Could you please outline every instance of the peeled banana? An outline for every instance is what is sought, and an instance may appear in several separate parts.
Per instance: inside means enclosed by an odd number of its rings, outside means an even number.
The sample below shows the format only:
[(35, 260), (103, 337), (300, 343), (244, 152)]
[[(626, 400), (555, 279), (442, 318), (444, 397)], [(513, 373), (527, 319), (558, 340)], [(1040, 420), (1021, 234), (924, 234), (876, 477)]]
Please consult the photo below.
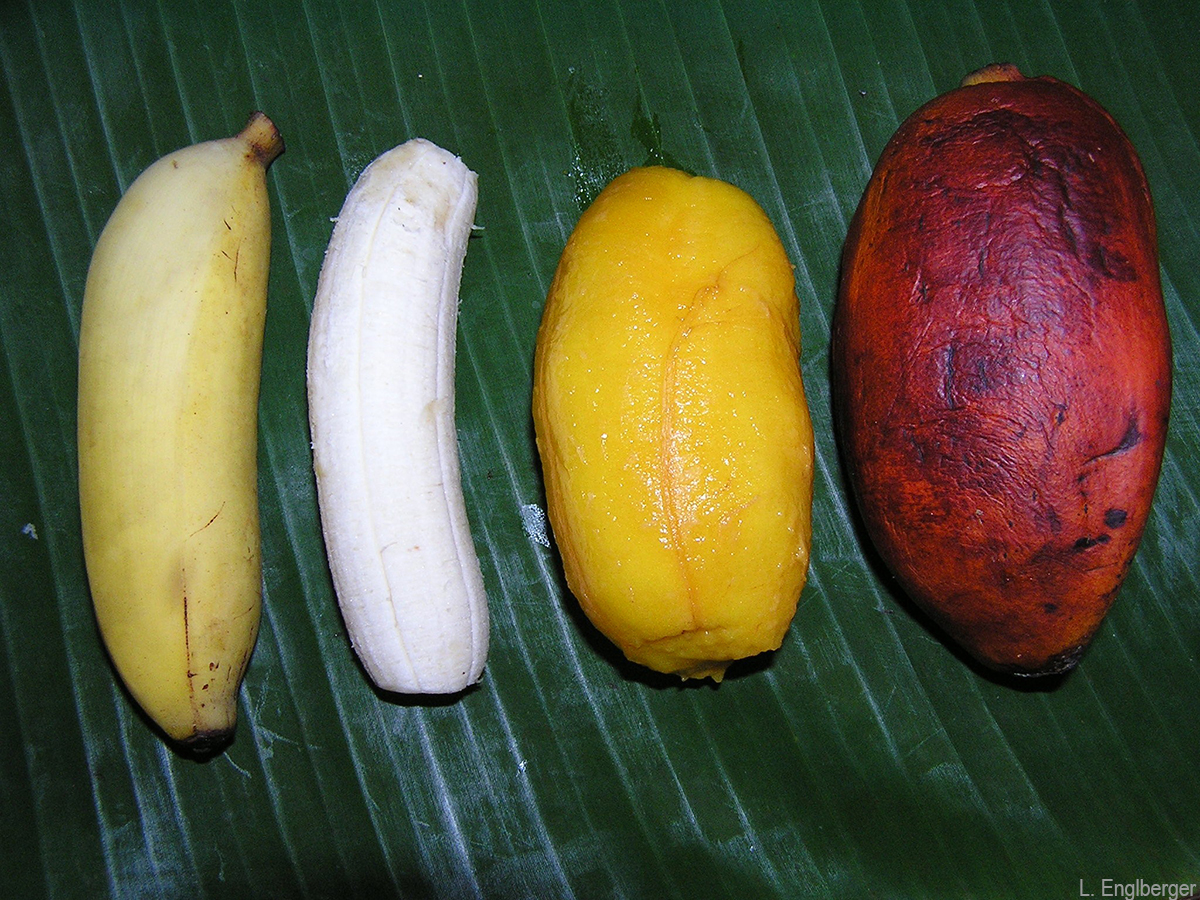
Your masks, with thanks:
[(233, 736), (238, 691), (256, 640), (261, 604), (260, 540), (257, 497), (257, 408), (270, 250), (270, 213), (265, 172), (283, 149), (281, 135), (267, 116), (257, 112), (238, 136), (191, 145), (157, 160), (136, 179), (116, 206), (94, 250), (85, 285), (79, 345), (78, 400), (79, 489), (86, 568), (99, 630), (116, 670), (138, 704), (169, 737), (199, 754), (217, 750)]
[(488, 650), (489, 618), (480, 566), (473, 544), (461, 486), (455, 419), (455, 347), (460, 279), (477, 200), (476, 176), (460, 159), (428, 141), (415, 138), (381, 155), (358, 177), (339, 214), (320, 273), (310, 329), (307, 369), (310, 423), (320, 515), (334, 587), (353, 646), (368, 675), (380, 689), (405, 693), (454, 693), (480, 680)]

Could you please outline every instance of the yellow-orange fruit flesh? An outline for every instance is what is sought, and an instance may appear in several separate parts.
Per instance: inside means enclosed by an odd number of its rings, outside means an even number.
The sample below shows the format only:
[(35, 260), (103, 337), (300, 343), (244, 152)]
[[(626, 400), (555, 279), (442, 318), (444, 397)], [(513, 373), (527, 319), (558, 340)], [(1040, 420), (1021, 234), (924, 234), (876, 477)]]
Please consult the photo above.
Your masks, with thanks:
[(1053, 78), (1024, 78), (1012, 66), (991, 66), (916, 111), (893, 136), (876, 166), (847, 238), (839, 300), (833, 327), (832, 368), (836, 418), (850, 480), (872, 542), (907, 593), (973, 656), (991, 668), (1023, 674), (1061, 673), (1073, 667), (1099, 627), (1130, 567), (1148, 516), (1164, 450), (1171, 391), (1171, 347), (1159, 278), (1153, 207), (1142, 167), (1127, 137), (1095, 100)]
[(590, 620), (632, 660), (657, 671), (719, 680), (730, 662), (779, 647), (793, 617), (807, 571), (811, 533), (813, 436), (800, 373), (798, 308), (790, 262), (767, 216), (750, 196), (729, 184), (660, 167), (633, 169), (611, 183), (581, 217), (564, 250), (544, 310), (536, 349), (533, 414), (546, 488), (548, 513), (569, 586)]

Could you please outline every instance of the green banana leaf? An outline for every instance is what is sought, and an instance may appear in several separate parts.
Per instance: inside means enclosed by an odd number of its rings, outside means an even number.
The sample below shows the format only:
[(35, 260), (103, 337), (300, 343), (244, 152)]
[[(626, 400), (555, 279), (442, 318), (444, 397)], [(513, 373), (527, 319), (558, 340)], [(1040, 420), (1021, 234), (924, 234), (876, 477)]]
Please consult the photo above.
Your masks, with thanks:
[[(1036, 898), (1186, 895), (1200, 890), (1200, 519), (1200, 337), (1200, 6), (1190, 0), (795, 0), (539, 0), (268, 0), (264, 2), (5, 0), (0, 5), (0, 745), (0, 894), (16, 898), (639, 897)], [(1116, 604), (1078, 670), (1050, 684), (1022, 689), (974, 668), (912, 608), (871, 554), (855, 524), (831, 428), (827, 347), (843, 238), (874, 161), (902, 118), (970, 71), (995, 60), (1076, 83), (1110, 109), (1141, 153), (1157, 205), (1163, 284), (1175, 351), (1175, 389), (1167, 456), (1144, 543)], [(529, 413), (534, 335), (558, 254), (583, 207), (613, 175), (650, 160), (725, 179), (747, 189), (770, 214), (795, 265), (804, 341), (802, 364), (817, 437), (813, 564), (791, 629), (780, 651), (734, 669), (722, 685), (685, 686), (630, 668), (580, 614), (539, 520), (545, 504)], [(155, 158), (185, 144), (236, 133), (254, 108), (269, 113), (288, 145), (270, 171), (274, 237), (261, 399), (260, 467), (265, 603), (262, 630), (242, 692), (236, 742), (207, 763), (180, 756), (159, 738), (116, 680), (94, 627), (80, 543), (75, 444), (76, 351), (83, 284), (93, 244), (124, 188)], [(306, 418), (305, 353), (309, 312), (332, 221), (356, 175), (379, 153), (417, 134), (459, 153), (480, 176), (480, 204), (462, 283), (457, 414), (465, 492), (489, 595), (493, 646), (482, 684), (449, 702), (395, 698), (373, 690), (353, 655), (336, 605), (321, 543)]]

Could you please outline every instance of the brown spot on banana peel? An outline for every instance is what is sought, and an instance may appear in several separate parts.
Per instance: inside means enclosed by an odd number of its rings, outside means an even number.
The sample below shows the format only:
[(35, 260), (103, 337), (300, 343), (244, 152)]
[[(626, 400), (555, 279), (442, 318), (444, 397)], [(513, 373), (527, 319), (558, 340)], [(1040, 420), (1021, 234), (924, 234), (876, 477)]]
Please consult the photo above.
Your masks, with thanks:
[(908, 594), (978, 660), (997, 670), (1037, 674), (1069, 670), (1090, 642), (1128, 569), (1144, 528), (1161, 463), (1170, 401), (1170, 342), (1159, 283), (1154, 217), (1146, 182), (1135, 152), (1115, 122), (1090, 97), (1052, 78), (1026, 79), (1012, 66), (993, 66), (967, 77), (963, 88), (934, 99), (908, 118), (885, 148), (848, 233), (831, 349), (835, 419), (850, 481), (870, 537)]

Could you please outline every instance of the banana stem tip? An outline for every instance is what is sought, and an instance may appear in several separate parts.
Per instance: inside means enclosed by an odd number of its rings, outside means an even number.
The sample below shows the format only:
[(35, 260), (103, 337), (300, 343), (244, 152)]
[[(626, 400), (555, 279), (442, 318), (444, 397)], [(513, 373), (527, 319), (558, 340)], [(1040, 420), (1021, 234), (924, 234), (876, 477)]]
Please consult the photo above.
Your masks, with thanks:
[(247, 124), (237, 136), (248, 145), (247, 155), (261, 163), (265, 167), (284, 152), (284, 142), (278, 129), (269, 117), (261, 111), (254, 111)]
[(1017, 66), (1009, 63), (992, 63), (967, 75), (962, 79), (961, 86), (965, 87), (978, 84), (997, 82), (1020, 81), (1025, 79)]
[(199, 731), (182, 740), (175, 743), (182, 754), (200, 761), (206, 761), (216, 756), (224, 750), (232, 743), (234, 735), (234, 728)]

